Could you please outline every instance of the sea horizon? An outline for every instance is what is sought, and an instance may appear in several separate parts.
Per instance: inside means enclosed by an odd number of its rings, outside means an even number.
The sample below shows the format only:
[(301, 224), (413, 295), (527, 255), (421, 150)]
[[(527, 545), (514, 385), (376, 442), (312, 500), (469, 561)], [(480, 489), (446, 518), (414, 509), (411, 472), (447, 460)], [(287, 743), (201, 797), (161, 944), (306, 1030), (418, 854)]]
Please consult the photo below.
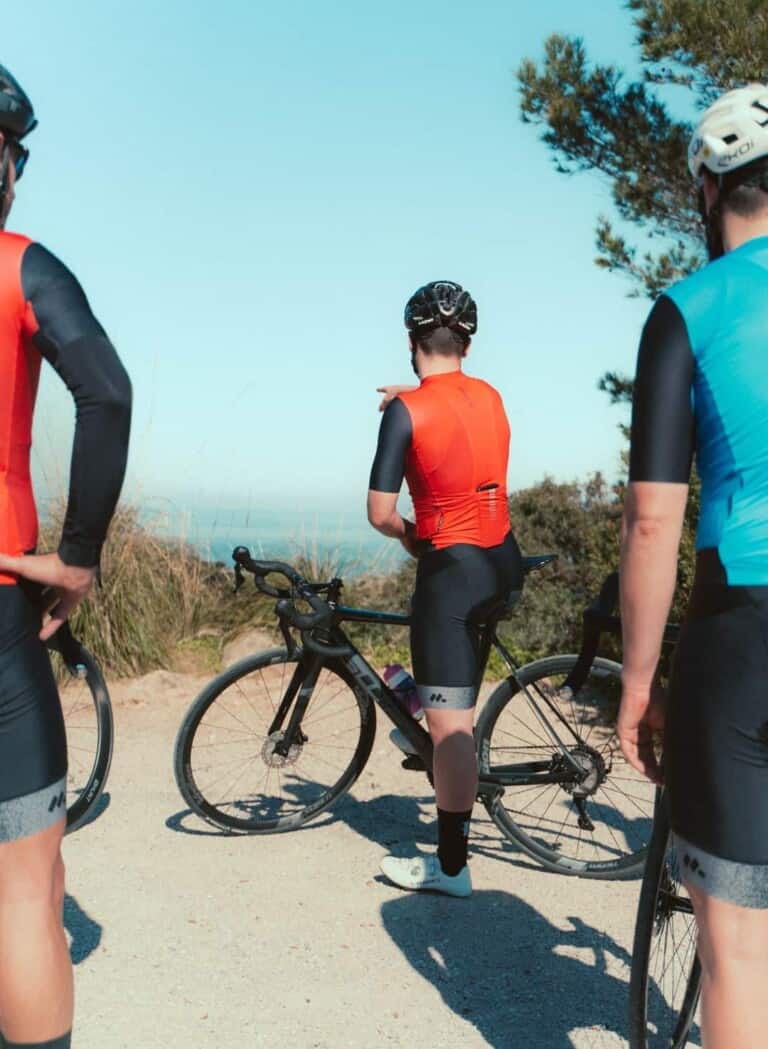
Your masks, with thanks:
[(395, 571), (407, 557), (400, 544), (377, 533), (360, 510), (323, 508), (307, 511), (284, 507), (204, 506), (186, 508), (156, 500), (148, 500), (141, 510), (141, 523), (163, 537), (186, 540), (205, 560), (231, 565), (233, 548), (239, 545), (247, 546), (254, 557), (291, 561), (300, 556), (309, 557), (319, 565), (331, 563), (337, 570), (353, 577), (368, 573), (383, 574)]

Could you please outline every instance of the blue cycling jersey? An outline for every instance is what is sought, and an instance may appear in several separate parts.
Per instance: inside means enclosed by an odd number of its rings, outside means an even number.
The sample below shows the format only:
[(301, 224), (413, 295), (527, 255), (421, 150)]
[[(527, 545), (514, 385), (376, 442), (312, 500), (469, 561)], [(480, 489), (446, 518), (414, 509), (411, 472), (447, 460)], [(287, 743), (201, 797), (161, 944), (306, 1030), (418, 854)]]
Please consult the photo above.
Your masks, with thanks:
[(673, 287), (656, 304), (645, 327), (639, 353), (633, 411), (630, 481), (687, 482), (694, 449), (702, 488), (697, 550), (716, 549), (730, 585), (768, 585), (768, 246), (768, 237), (759, 237), (744, 244)]

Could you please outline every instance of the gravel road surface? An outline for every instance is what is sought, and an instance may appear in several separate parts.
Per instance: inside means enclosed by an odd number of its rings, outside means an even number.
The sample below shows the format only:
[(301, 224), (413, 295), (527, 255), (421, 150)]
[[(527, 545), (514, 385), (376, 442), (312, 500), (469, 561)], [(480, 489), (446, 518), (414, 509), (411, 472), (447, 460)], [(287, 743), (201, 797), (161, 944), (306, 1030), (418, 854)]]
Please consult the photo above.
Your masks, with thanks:
[(402, 770), (381, 718), (371, 762), (349, 796), (303, 831), (275, 836), (224, 837), (189, 813), (176, 789), (172, 771), (173, 742), (182, 713), (203, 682), (198, 678), (161, 672), (113, 688), (117, 736), (113, 767), (99, 819), (67, 840), (68, 891), (66, 913), (77, 983), (76, 1049), (227, 1049), (281, 1047), (320, 1049), (423, 1046), (432, 1049), (552, 1049), (625, 1047), (629, 955), (638, 882), (588, 882), (545, 873), (505, 842), (479, 807), (474, 821), (472, 867), (475, 893), (468, 901), (402, 893), (378, 875), (379, 859), (389, 851), (404, 854), (414, 842), (429, 849), (436, 837), (434, 802), (424, 775)]

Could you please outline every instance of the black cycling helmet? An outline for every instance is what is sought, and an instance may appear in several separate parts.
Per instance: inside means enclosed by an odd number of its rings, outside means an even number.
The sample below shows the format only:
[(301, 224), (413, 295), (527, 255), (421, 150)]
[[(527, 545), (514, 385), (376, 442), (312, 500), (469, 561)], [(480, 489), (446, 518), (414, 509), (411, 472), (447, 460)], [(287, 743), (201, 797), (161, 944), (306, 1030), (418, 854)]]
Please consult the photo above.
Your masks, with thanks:
[(8, 132), (15, 139), (20, 140), (32, 131), (37, 125), (32, 104), (24, 91), (16, 80), (6, 68), (0, 65), (0, 131)]
[(470, 294), (458, 284), (450, 281), (435, 281), (427, 284), (417, 290), (406, 303), (404, 318), (406, 328), (416, 336), (425, 335), (440, 327), (447, 327), (471, 336), (477, 331), (477, 307)]

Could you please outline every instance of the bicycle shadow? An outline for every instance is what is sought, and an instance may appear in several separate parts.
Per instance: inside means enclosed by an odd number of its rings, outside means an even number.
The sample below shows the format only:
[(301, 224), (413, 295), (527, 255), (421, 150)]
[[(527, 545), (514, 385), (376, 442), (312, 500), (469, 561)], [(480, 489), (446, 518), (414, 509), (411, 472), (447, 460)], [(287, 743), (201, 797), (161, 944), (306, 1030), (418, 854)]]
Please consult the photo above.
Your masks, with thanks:
[[(219, 829), (201, 819), (191, 808), (185, 808), (166, 818), (164, 822), (165, 827), (173, 832), (192, 836), (209, 837), (247, 837), (249, 834), (232, 830)], [(334, 814), (329, 812), (314, 821), (306, 828), (298, 828), (297, 832), (303, 830), (319, 829), (335, 822)]]
[[(297, 828), (296, 833), (309, 833), (326, 829), (341, 822), (365, 839), (395, 855), (408, 854), (415, 845), (435, 846), (437, 839), (437, 824), (434, 794), (430, 788), (427, 794), (401, 795), (385, 794), (361, 801), (351, 791), (334, 803), (329, 810), (303, 827)], [(470, 850), (484, 854), (521, 868), (534, 868), (539, 866), (498, 832), (482, 806), (477, 804), (473, 814)], [(218, 829), (204, 822), (188, 807), (166, 818), (165, 827), (172, 832), (203, 837), (234, 837), (238, 832)], [(284, 795), (289, 796), (293, 807), (300, 808), (316, 799), (315, 785), (297, 780), (283, 783)], [(262, 816), (274, 815), (265, 804), (254, 805)], [(243, 805), (243, 814), (247, 814), (247, 805)]]
[[(383, 926), (415, 971), (436, 989), (447, 1007), (474, 1027), (492, 1049), (508, 1049), (513, 1044), (533, 1049), (556, 1049), (577, 1044), (569, 1036), (579, 1030), (583, 1035), (578, 1044), (598, 1047), (617, 1046), (617, 1037), (624, 1037), (627, 1025), (627, 974), (631, 956), (611, 938), (574, 917), (569, 918), (571, 929), (561, 930), (516, 895), (495, 891), (476, 891), (467, 902), (426, 894), (404, 895), (381, 906)], [(426, 1005), (417, 988), (413, 997), (421, 1010)]]
[(97, 922), (84, 910), (73, 896), (66, 894), (64, 899), (63, 918), (64, 926), (71, 938), (70, 947), (70, 955), (73, 965), (78, 965), (85, 961), (100, 945), (104, 928)]
[[(333, 821), (341, 821), (362, 837), (383, 848), (395, 856), (412, 854), (414, 844), (434, 848), (437, 843), (437, 819), (434, 792), (422, 795), (381, 795), (373, 799), (361, 801), (349, 793), (335, 805), (331, 813)], [(470, 854), (482, 855), (520, 869), (536, 869), (545, 876), (549, 873), (498, 830), (481, 803), (476, 803), (472, 815), (469, 845)]]

